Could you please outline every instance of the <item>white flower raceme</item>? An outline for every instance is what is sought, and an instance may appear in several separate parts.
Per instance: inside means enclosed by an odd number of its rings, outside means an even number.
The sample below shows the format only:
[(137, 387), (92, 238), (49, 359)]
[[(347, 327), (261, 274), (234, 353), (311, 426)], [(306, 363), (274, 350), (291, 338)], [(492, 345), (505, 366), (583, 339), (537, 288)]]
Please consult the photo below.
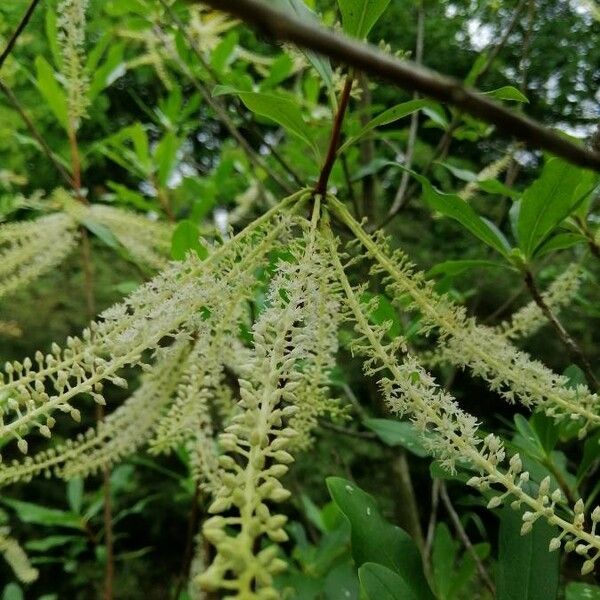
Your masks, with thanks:
[(458, 194), (463, 200), (467, 201), (471, 199), (479, 189), (482, 182), (495, 179), (510, 165), (513, 155), (511, 151), (489, 165), (479, 172), (475, 181), (470, 181)]
[(28, 558), (24, 551), (17, 541), (10, 536), (9, 528), (3, 527), (0, 530), (0, 551), (18, 579), (24, 583), (30, 583), (38, 578), (38, 570), (32, 567)]
[(474, 375), (482, 377), (492, 389), (502, 395), (509, 403), (518, 400), (529, 408), (539, 407), (548, 415), (560, 419), (581, 419), (580, 435), (584, 437), (590, 427), (600, 425), (600, 399), (583, 384), (574, 389), (568, 388), (567, 378), (556, 374), (542, 364), (514, 346), (503, 336), (492, 329), (478, 324), (475, 319), (467, 317), (465, 309), (454, 304), (448, 296), (438, 294), (431, 283), (409, 260), (401, 250), (391, 251), (385, 238), (375, 239), (368, 235), (341, 203), (332, 197), (329, 202), (333, 209), (349, 227), (374, 261), (372, 274), (381, 274), (396, 305), (405, 311), (407, 305), (421, 314), (420, 329), (426, 334), (434, 330), (439, 334), (439, 341), (446, 359), (456, 366), (468, 367)]
[[(512, 340), (522, 339), (533, 334), (549, 322), (538, 305), (535, 301), (531, 301), (513, 314), (510, 320), (504, 322), (495, 328), (497, 332)], [(577, 264), (571, 264), (558, 276), (542, 294), (542, 299), (554, 314), (572, 302), (580, 287), (581, 267)]]
[(65, 350), (53, 343), (51, 353), (45, 356), (39, 352), (31, 359), (5, 364), (5, 376), (0, 386), (0, 436), (17, 438), (20, 450), (26, 454), (27, 444), (24, 437), (33, 426), (48, 437), (55, 421), (52, 414), (56, 409), (70, 414), (76, 420), (80, 419), (79, 411), (71, 404), (81, 393), (89, 393), (96, 402), (103, 403), (102, 386), (107, 381), (123, 386), (127, 382), (118, 374), (122, 367), (143, 363), (143, 352), (157, 348), (162, 337), (175, 333), (201, 310), (210, 310), (218, 307), (231, 282), (246, 269), (255, 269), (286, 226), (287, 220), (279, 221), (279, 206), (212, 253), (204, 262), (192, 254), (184, 262), (172, 264), (158, 276), (137, 290), (121, 303), (104, 312), (101, 321), (92, 323), (83, 333), (82, 338), (68, 338)]
[(57, 20), (58, 38), (62, 59), (61, 72), (65, 89), (67, 93), (67, 103), (69, 118), (69, 125), (75, 132), (78, 128), (80, 121), (86, 114), (89, 103), (88, 93), (89, 85), (89, 78), (85, 70), (85, 41), (86, 13), (88, 6), (88, 0), (61, 0), (56, 10), (58, 16)]
[[(506, 467), (506, 453), (501, 439), (491, 434), (482, 439), (479, 434), (476, 419), (461, 409), (451, 395), (439, 387), (434, 380), (407, 351), (400, 337), (389, 343), (385, 343), (386, 326), (370, 326), (365, 308), (358, 300), (361, 290), (356, 291), (351, 287), (337, 253), (337, 246), (330, 232), (330, 252), (345, 293), (349, 319), (353, 320), (360, 337), (353, 346), (355, 351), (366, 356), (365, 373), (377, 377), (387, 405), (393, 413), (409, 417), (423, 437), (423, 442), (439, 459), (444, 467), (452, 471), (458, 462), (466, 462), (478, 473), (467, 482), (481, 491), (494, 494), (487, 507), (494, 508), (509, 500), (514, 509), (522, 505), (529, 509), (523, 516), (523, 535), (529, 532), (535, 519), (543, 518), (560, 529), (561, 533), (549, 549), (556, 550), (565, 539), (565, 549), (574, 549), (586, 558), (581, 572), (588, 573), (593, 570), (595, 561), (600, 557), (600, 535), (596, 534), (596, 526), (600, 518), (600, 506), (592, 512), (592, 531), (585, 531), (582, 500), (569, 509), (563, 506), (564, 499), (559, 489), (550, 490), (550, 478), (546, 477), (540, 482), (536, 493), (530, 492), (529, 473), (525, 471), (518, 455), (511, 457)], [(398, 362), (396, 355), (400, 350), (405, 356), (403, 362)]]
[(108, 228), (119, 242), (131, 256), (135, 260), (154, 269), (160, 269), (166, 266), (170, 252), (173, 227), (165, 222), (153, 221), (145, 217), (129, 211), (110, 206), (98, 204), (94, 204), (89, 207), (90, 218)]
[(290, 420), (298, 411), (298, 403), (309, 398), (298, 398), (297, 391), (308, 373), (305, 369), (309, 363), (328, 364), (329, 359), (316, 358), (324, 351), (330, 352), (331, 344), (325, 344), (314, 334), (315, 310), (312, 300), (321, 294), (323, 285), (331, 281), (329, 259), (322, 251), (322, 241), (316, 232), (317, 204), (310, 229), (304, 241), (292, 243), (290, 250), (293, 257), (288, 261), (280, 261), (270, 285), (266, 308), (253, 327), (254, 352), (239, 381), (241, 398), (239, 404), (241, 409), (220, 437), (220, 445), (225, 453), (219, 459), (221, 467), (219, 474), (220, 486), (208, 511), (216, 515), (203, 524), (204, 537), (216, 546), (217, 553), (211, 565), (197, 580), (208, 590), (223, 589), (224, 598), (253, 599), (279, 598), (273, 587), (273, 576), (285, 568), (285, 563), (277, 558), (277, 546), (269, 545), (261, 549), (258, 545), (263, 536), (277, 543), (288, 539), (283, 527), (286, 521), (284, 516), (271, 513), (272, 505), (286, 500), (290, 494), (279, 482), (293, 460), (290, 450), (291, 442), (298, 432), (290, 426)]
[(78, 235), (76, 221), (66, 214), (58, 213), (40, 217), (34, 220), (17, 223), (5, 224), (0, 226), (0, 297), (7, 295), (29, 284), (58, 265), (75, 247)]

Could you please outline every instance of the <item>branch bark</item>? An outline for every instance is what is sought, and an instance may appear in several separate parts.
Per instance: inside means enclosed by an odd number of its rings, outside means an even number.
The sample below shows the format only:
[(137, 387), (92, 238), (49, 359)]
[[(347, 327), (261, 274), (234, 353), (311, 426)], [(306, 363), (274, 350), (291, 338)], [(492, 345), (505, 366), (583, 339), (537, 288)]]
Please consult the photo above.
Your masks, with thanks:
[(312, 50), (356, 69), (390, 82), (402, 88), (420, 93), (453, 106), (485, 122), (495, 125), (502, 134), (511, 135), (533, 147), (548, 151), (574, 164), (600, 172), (600, 153), (589, 150), (572, 142), (532, 119), (513, 112), (474, 89), (465, 87), (458, 81), (408, 61), (398, 59), (371, 46), (334, 33), (321, 26), (309, 24), (256, 0), (201, 0), (207, 5), (217, 10), (228, 12), (273, 38), (293, 43), (300, 47)]
[(12, 51), (19, 37), (26, 27), (30, 20), (40, 0), (32, 0), (14, 32), (8, 41), (4, 50), (0, 55), (0, 70), (4, 63)]

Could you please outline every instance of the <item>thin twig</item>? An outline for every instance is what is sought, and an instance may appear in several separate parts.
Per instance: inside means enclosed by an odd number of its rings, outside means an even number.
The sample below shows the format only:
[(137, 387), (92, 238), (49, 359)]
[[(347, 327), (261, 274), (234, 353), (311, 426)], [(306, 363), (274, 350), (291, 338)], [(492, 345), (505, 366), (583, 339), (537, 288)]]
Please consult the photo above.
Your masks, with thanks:
[(459, 81), (408, 61), (399, 59), (381, 51), (375, 47), (336, 33), (313, 23), (304, 22), (288, 14), (256, 0), (202, 0), (204, 4), (236, 16), (276, 39), (287, 41), (322, 54), (349, 66), (388, 81), (402, 88), (420, 92), (426, 96), (442, 101), (497, 127), (498, 131), (505, 135), (511, 135), (533, 147), (548, 151), (576, 165), (600, 171), (600, 153), (589, 150), (570, 141), (532, 119), (508, 109), (475, 89), (467, 88)]
[(440, 488), (440, 496), (449, 515), (455, 529), (463, 544), (472, 557), (474, 561), (479, 574), (487, 588), (495, 595), (495, 587), (488, 573), (476, 552), (460, 520), (459, 516), (455, 510), (450, 500), (445, 484), (442, 481)]
[(26, 27), (30, 20), (40, 0), (32, 0), (17, 27), (10, 38), (4, 50), (0, 55), (0, 70), (4, 63), (12, 51), (19, 37)]
[[(405, 156), (404, 165), (407, 169), (411, 169), (412, 165), (418, 130), (419, 118), (419, 111), (414, 111), (411, 117), (411, 121)], [(415, 53), (415, 60), (416, 64), (422, 64), (423, 60), (424, 40), (424, 11), (423, 0), (420, 0), (417, 9), (417, 33)], [(400, 211), (404, 203), (409, 182), (410, 175), (408, 170), (404, 170), (402, 174), (401, 182), (393, 203), (389, 211), (390, 216)], [(412, 98), (415, 100), (419, 98), (419, 93), (415, 93)]]
[(31, 135), (36, 141), (44, 153), (52, 163), (70, 189), (74, 187), (74, 181), (60, 162), (55, 156), (45, 140), (37, 130), (32, 120), (31, 120), (10, 88), (0, 78), (0, 89), (6, 96), (10, 103), (20, 116), (27, 127)]
[[(229, 116), (219, 100), (213, 97), (209, 89), (195, 77), (181, 60), (177, 60), (178, 64), (190, 79), (200, 94), (214, 111), (233, 137), (238, 141), (250, 160), (257, 166), (265, 170), (278, 185), (288, 194), (294, 191), (277, 174), (273, 172), (249, 144)], [(189, 34), (185, 26), (170, 6), (163, 0), (159, 0), (174, 25), (186, 40), (200, 64), (206, 71), (215, 84), (220, 83), (218, 76), (211, 66), (204, 58), (194, 39)], [(296, 185), (304, 186), (299, 177), (280, 154), (269, 144), (263, 141), (269, 148), (275, 159), (292, 177)], [(236, 109), (240, 112), (240, 107), (236, 103)]]
[(440, 480), (434, 477), (432, 484), (431, 493), (431, 506), (430, 517), (428, 523), (424, 553), (424, 562), (428, 570), (430, 570), (430, 559), (433, 543), (436, 525), (439, 502)]
[(591, 366), (587, 358), (578, 344), (566, 330), (560, 321), (547, 304), (544, 299), (538, 288), (531, 270), (527, 269), (524, 273), (524, 280), (527, 288), (531, 296), (537, 305), (541, 310), (558, 335), (563, 344), (566, 348), (574, 361), (578, 362), (582, 367), (586, 374), (589, 384), (598, 389), (599, 383)]

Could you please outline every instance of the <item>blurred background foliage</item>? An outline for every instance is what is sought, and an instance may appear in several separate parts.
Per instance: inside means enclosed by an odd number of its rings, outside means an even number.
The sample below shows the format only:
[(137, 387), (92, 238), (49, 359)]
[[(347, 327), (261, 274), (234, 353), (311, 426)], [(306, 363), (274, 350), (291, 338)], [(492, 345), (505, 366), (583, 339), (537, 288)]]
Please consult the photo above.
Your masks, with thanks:
[[(90, 0), (86, 68), (91, 81), (92, 104), (78, 134), (82, 160), (82, 180), (90, 201), (128, 208), (154, 220), (191, 221), (205, 234), (242, 226), (293, 189), (315, 183), (332, 122), (331, 96), (341, 88), (343, 70), (335, 64), (329, 87), (298, 50), (274, 46), (228, 18), (177, 0), (168, 11), (158, 0)], [(502, 0), (394, 0), (368, 38), (403, 56), (414, 57), (420, 11), (423, 25), (423, 64), (489, 91), (511, 86), (526, 97), (527, 103), (504, 99), (506, 104), (577, 138), (590, 138), (600, 118), (600, 25), (584, 2), (557, 0), (532, 1)], [(375, 496), (386, 520), (408, 527), (403, 485), (408, 459), (421, 526), (425, 534), (432, 514), (430, 461), (401, 436), (386, 444), (369, 428), (345, 424), (320, 428), (314, 454), (300, 456), (288, 482), (294, 494), (289, 510), (291, 539), (286, 548), (291, 568), (282, 584), (297, 590), (290, 598), (357, 598), (357, 581), (351, 558), (349, 526), (332, 503), (324, 478), (335, 475), (350, 479)], [(116, 599), (182, 597), (199, 512), (184, 453), (168, 459), (133, 456), (111, 472), (116, 554)], [(101, 596), (105, 555), (100, 478), (65, 483), (42, 478), (3, 490), (0, 517), (23, 543), (40, 573), (40, 579), (20, 593), (7, 566), (0, 563), (0, 581), (7, 584), (4, 597), (88, 599)], [(389, 217), (403, 174), (394, 164), (406, 159), (411, 115), (378, 128), (348, 150), (334, 168), (331, 185), (369, 223), (381, 223), (419, 266), (426, 269), (453, 260), (491, 260), (492, 252), (457, 223), (432, 211), (410, 180), (401, 210)], [(411, 165), (444, 191), (457, 191), (511, 148), (514, 156), (494, 192), (477, 191), (470, 201), (476, 212), (509, 233), (512, 192), (523, 190), (541, 173), (542, 154), (515, 146), (491, 127), (445, 107), (433, 106), (421, 112)], [(76, 252), (57, 269), (0, 302), (0, 322), (13, 324), (0, 343), (0, 359), (18, 359), (80, 330), (87, 321), (81, 260)], [(68, 140), (58, 118), (61, 88), (49, 84), (61, 62), (56, 44), (56, 0), (44, 0), (2, 71), (2, 76), (58, 160), (70, 169)], [(0, 220), (25, 220), (51, 208), (51, 192), (64, 184), (10, 102), (0, 95)], [(518, 272), (481, 266), (437, 271), (438, 287), (463, 302), (483, 323), (496, 324), (530, 300)], [(585, 275), (580, 292), (560, 316), (593, 365), (599, 360), (600, 313), (597, 300), (600, 266), (582, 243), (537, 259), (534, 270), (543, 289), (573, 261), (581, 261)], [(435, 517), (431, 572), (440, 598), (489, 598), (448, 512), (440, 507)], [(98, 313), (135, 287), (151, 273), (109, 249), (105, 239), (93, 238), (94, 291)], [(481, 382), (445, 367), (438, 373), (466, 409), (509, 439), (516, 434), (512, 407), (502, 404)], [(493, 570), (498, 556), (498, 520), (483, 509), (481, 501), (450, 481), (444, 483), (482, 560)], [(387, 108), (411, 100), (413, 94), (361, 77), (344, 128), (346, 139)], [(299, 108), (305, 123), (304, 139), (248, 107), (240, 91), (276, 92)], [(369, 382), (360, 375), (360, 367), (345, 350), (335, 380), (338, 393), (360, 405), (365, 419), (384, 416)], [(547, 325), (522, 344), (524, 348), (561, 373), (571, 364), (557, 337)], [(0, 3), (0, 40), (6, 41), (24, 12), (25, 1)], [(326, 0), (306, 3), (330, 26), (339, 22), (336, 3)], [(559, 452), (566, 471), (572, 471), (582, 458), (569, 441)], [(109, 395), (109, 410), (120, 403), (126, 393), (115, 388)], [(593, 203), (585, 217), (592, 230), (600, 217)], [(247, 141), (247, 150), (232, 136), (231, 126)], [(562, 572), (566, 580), (576, 577), (568, 562)], [(566, 597), (573, 600), (581, 597), (573, 583)], [(76, 430), (75, 424), (61, 426), (64, 437)], [(95, 422), (91, 406), (83, 425)], [(214, 110), (216, 101), (230, 125)], [(212, 97), (215, 86), (230, 86)], [(495, 54), (485, 73), (477, 72)], [(410, 325), (394, 314), (403, 330)]]

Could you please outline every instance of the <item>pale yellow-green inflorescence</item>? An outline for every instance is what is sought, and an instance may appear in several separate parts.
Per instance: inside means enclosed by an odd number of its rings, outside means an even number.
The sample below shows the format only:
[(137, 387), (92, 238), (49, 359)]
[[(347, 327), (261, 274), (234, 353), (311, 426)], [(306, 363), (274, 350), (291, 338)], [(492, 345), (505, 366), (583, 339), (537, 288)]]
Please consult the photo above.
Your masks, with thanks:
[(24, 583), (30, 583), (34, 581), (38, 578), (38, 570), (32, 566), (25, 552), (17, 541), (10, 536), (10, 530), (6, 527), (0, 527), (0, 552), (13, 571), (18, 580)]
[[(345, 293), (348, 320), (353, 320), (360, 336), (353, 344), (353, 352), (365, 356), (365, 373), (377, 378), (387, 405), (394, 414), (408, 417), (422, 435), (424, 444), (446, 469), (453, 471), (457, 465), (466, 463), (478, 473), (467, 482), (485, 494), (492, 494), (487, 508), (495, 508), (507, 502), (515, 509), (524, 506), (522, 534), (528, 534), (536, 520), (542, 518), (559, 528), (560, 534), (552, 540), (549, 550), (557, 550), (563, 543), (566, 551), (574, 550), (585, 558), (581, 573), (589, 573), (600, 556), (600, 536), (596, 532), (597, 523), (600, 519), (600, 506), (591, 513), (592, 526), (589, 532), (584, 527), (583, 501), (579, 500), (573, 507), (567, 506), (560, 488), (550, 490), (550, 478), (546, 477), (538, 484), (536, 492), (531, 492), (529, 473), (525, 470), (518, 454), (513, 455), (506, 466), (506, 451), (500, 438), (492, 434), (483, 437), (479, 433), (476, 419), (461, 409), (452, 395), (442, 389), (410, 353), (402, 337), (386, 342), (386, 335), (389, 323), (374, 327), (368, 321), (369, 307), (358, 300), (364, 288), (354, 289), (349, 282), (337, 253), (337, 244), (330, 233), (330, 251)], [(405, 356), (401, 362), (396, 358), (399, 353)]]

